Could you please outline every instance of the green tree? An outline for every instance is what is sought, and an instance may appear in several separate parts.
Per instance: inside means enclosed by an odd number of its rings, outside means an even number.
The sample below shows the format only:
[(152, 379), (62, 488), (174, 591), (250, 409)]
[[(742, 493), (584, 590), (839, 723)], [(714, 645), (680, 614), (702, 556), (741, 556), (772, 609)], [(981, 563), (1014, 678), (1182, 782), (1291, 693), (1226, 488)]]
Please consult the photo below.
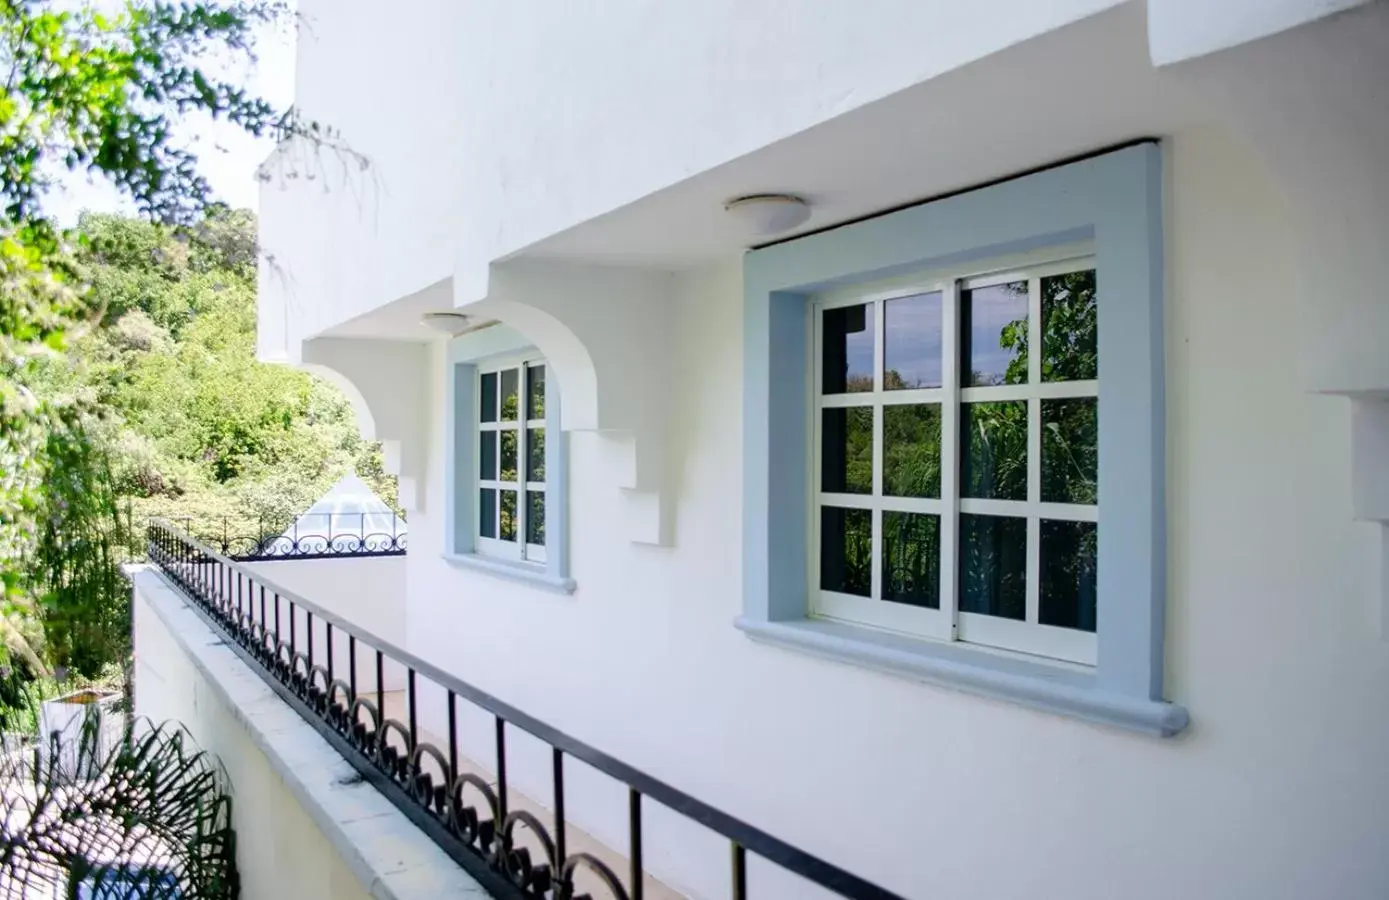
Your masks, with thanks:
[[(45, 209), (46, 191), (68, 172), (107, 180), (130, 198), (143, 216), (183, 230), (201, 226), (215, 236), (224, 232), (222, 220), (204, 215), (212, 195), (195, 153), (179, 142), (175, 123), (199, 112), (265, 137), (303, 136), (332, 145), (333, 136), (220, 77), (206, 65), (208, 60), (252, 53), (256, 28), (285, 16), (281, 3), (258, 0), (215, 2), (129, 0), (114, 14), (64, 0), (0, 0), (0, 69), (7, 86), (0, 103), (0, 628), (5, 644), (38, 667), (33, 624), (39, 609), (61, 603), (66, 584), (101, 582), (77, 573), (81, 566), (108, 567), (104, 554), (82, 555), (86, 545), (71, 546), (55, 583), (52, 567), (31, 565), (45, 534), (79, 498), (68, 492), (87, 489), (87, 478), (55, 478), (73, 464), (91, 465), (99, 477), (105, 466), (101, 451), (80, 451), (102, 420), (99, 397), (47, 393), (37, 381), (38, 360), (63, 352), (75, 330), (102, 316), (76, 255), (87, 244), (81, 232), (62, 230)], [(105, 291), (116, 317), (139, 304), (140, 287), (131, 280), (124, 291)], [(135, 230), (120, 240), (115, 235), (99, 252), (140, 256), (130, 242), (145, 238)], [(156, 340), (147, 322), (129, 322), (130, 340)], [(176, 324), (166, 310), (145, 311), (152, 323), (168, 330)], [(253, 251), (234, 242), (226, 246), (248, 268)], [(87, 509), (105, 515), (108, 534), (120, 528), (112, 510)], [(185, 264), (167, 259), (151, 266)]]

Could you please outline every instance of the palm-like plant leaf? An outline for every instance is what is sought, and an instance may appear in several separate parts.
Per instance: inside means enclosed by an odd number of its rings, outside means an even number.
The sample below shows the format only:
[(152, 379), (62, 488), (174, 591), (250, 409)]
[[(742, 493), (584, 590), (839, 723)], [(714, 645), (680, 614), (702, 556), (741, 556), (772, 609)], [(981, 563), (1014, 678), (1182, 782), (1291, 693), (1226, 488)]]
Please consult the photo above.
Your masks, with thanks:
[[(0, 762), (0, 898), (93, 896), (105, 900), (180, 898), (184, 900), (227, 900), (238, 895), (234, 832), (231, 823), (231, 801), (226, 775), (213, 758), (196, 748), (187, 733), (176, 725), (154, 726), (140, 719), (128, 725), (116, 747), (104, 748), (99, 718), (89, 715), (71, 747), (63, 747), (56, 736), (45, 754), (13, 755)], [(86, 895), (76, 893), (79, 882), (91, 890)]]

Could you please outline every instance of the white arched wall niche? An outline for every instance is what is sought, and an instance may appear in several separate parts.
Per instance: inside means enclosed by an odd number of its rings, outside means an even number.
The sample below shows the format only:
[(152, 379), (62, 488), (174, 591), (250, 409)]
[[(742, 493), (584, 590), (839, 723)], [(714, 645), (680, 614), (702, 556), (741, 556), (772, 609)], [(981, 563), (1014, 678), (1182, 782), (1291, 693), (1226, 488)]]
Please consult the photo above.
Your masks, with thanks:
[(544, 354), (561, 389), (561, 424), (566, 432), (595, 432), (601, 439), (607, 479), (624, 495), (629, 537), (635, 542), (665, 546), (673, 542), (673, 501), (667, 451), (667, 411), (670, 383), (671, 335), (668, 305), (673, 276), (659, 271), (540, 260), (516, 260), (492, 265), (485, 298), (472, 299), (456, 286), (455, 303), (460, 309), (479, 318), (500, 321), (524, 335)]
[[(1389, 98), (1389, 4), (1318, 0), (1237, 1), (1225, 15), (1201, 18), (1196, 0), (1149, 0), (1152, 60), (1189, 86), (1229, 128), (1245, 140), (1282, 185), (1296, 224), (1297, 258), (1304, 319), (1301, 366), (1308, 391), (1348, 398), (1351, 404), (1351, 489), (1354, 517), (1381, 525), (1381, 618), (1384, 637), (1389, 638)], [(1179, 14), (1186, 17), (1180, 29), (1173, 22)], [(1202, 28), (1217, 29), (1219, 34), (1201, 34)]]
[(369, 339), (322, 337), (303, 341), (300, 367), (327, 380), (342, 390), (352, 404), (362, 436), (382, 443), (385, 470), (398, 477), (398, 501), (403, 509), (410, 511), (424, 508), (424, 495), (429, 385), (429, 351), (426, 343)]

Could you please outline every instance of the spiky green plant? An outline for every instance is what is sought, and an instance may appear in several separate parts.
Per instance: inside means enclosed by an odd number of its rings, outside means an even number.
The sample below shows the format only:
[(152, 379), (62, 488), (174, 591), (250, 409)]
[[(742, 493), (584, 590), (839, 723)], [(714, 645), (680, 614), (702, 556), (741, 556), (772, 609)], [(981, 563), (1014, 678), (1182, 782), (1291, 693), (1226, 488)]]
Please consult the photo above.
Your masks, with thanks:
[(101, 717), (87, 716), (67, 747), (57, 735), (41, 753), (15, 753), (0, 761), (0, 898), (65, 897), (87, 896), (195, 900), (231, 900), (239, 892), (228, 780), (216, 760), (197, 748), (182, 727), (133, 720), (115, 741), (104, 741)]

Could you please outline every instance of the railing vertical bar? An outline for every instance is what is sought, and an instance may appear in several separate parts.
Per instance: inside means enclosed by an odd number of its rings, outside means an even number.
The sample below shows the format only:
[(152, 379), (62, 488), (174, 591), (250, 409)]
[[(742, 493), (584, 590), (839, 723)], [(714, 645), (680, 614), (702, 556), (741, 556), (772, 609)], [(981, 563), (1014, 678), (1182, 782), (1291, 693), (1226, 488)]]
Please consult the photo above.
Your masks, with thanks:
[(507, 813), (507, 781), (505, 743), (505, 721), (499, 716), (494, 715), (495, 723), (495, 736), (497, 763), (499, 820), (497, 824), (499, 828)]
[(313, 617), (312, 612), (306, 609), (307, 649), (307, 660), (309, 668), (312, 669), (314, 662), (314, 640)]
[(412, 750), (418, 745), (417, 727), (416, 684), (416, 672), (412, 666), (407, 671), (407, 687), (408, 721), (410, 744)]
[(456, 729), (457, 714), (456, 709), (456, 693), (449, 689), (448, 694), (449, 757), (450, 767), (450, 786), (458, 778), (458, 749)]
[(629, 787), (629, 823), (630, 843), (629, 856), (631, 868), (631, 877), (630, 896), (631, 900), (642, 900), (643, 894), (642, 831), (642, 811), (641, 806), (642, 794), (635, 788)]
[(557, 747), (552, 749), (553, 786), (554, 800), (554, 825), (556, 848), (556, 859), (560, 865), (567, 856), (566, 847), (566, 831), (563, 751)]
[(275, 654), (278, 655), (281, 638), (280, 597), (279, 593), (274, 591), (274, 614), (273, 618), (274, 624), (274, 632)]
[[(289, 616), (289, 640), (291, 651), (291, 656), (297, 652), (297, 609), (294, 601), (287, 601)], [(294, 665), (291, 659), (291, 668)]]
[(348, 634), (348, 649), (349, 657), (348, 661), (349, 669), (349, 686), (352, 700), (356, 699), (357, 689), (356, 638), (350, 631)]
[(265, 594), (265, 587), (262, 583), (259, 587), (260, 611), (260, 622), (262, 629), (262, 636), (267, 623), (266, 603)]
[(731, 846), (732, 880), (732, 900), (746, 900), (746, 851), (742, 845), (734, 841)]
[(333, 645), (334, 641), (333, 626), (331, 622), (326, 622), (326, 642), (327, 668), (330, 694), (331, 692), (331, 684), (334, 679), (334, 650)]
[(375, 649), (375, 663), (377, 710), (379, 719), (378, 726), (383, 723), (385, 718), (384, 695), (384, 673), (383, 654), (379, 649)]

